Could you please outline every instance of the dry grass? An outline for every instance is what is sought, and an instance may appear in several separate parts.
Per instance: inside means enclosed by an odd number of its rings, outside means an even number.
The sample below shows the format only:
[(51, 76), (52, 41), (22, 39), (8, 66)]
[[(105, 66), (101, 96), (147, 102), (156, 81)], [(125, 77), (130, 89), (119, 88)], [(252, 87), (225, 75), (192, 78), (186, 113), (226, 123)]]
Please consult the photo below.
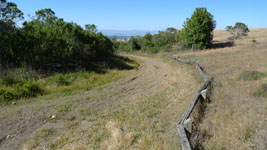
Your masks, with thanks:
[[(92, 88), (86, 92), (82, 91), (58, 97), (45, 97), (32, 101), (21, 102), (16, 105), (2, 107), (0, 111), (0, 123), (6, 127), (0, 126), (1, 131), (6, 134), (15, 135), (15, 138), (6, 140), (0, 145), (13, 148), (18, 148), (22, 145), (25, 150), (53, 149), (82, 150), (103, 149), (114, 150), (125, 149), (164, 150), (179, 149), (180, 145), (176, 130), (177, 122), (189, 104), (192, 98), (203, 82), (195, 68), (188, 65), (184, 65), (170, 59), (164, 54), (148, 55), (143, 53), (142, 56), (133, 55), (129, 56), (141, 63), (137, 71), (124, 72), (125, 77), (115, 82)], [(208, 73), (215, 77), (214, 90), (203, 121), (200, 125), (201, 132), (206, 134), (206, 139), (203, 144), (206, 149), (217, 150), (233, 149), (237, 150), (252, 149), (260, 150), (266, 148), (267, 115), (267, 102), (265, 97), (256, 97), (252, 95), (263, 84), (267, 82), (267, 78), (263, 76), (257, 77), (257, 80), (239, 80), (240, 74), (246, 71), (254, 71), (267, 73), (267, 29), (257, 29), (250, 32), (249, 36), (235, 42), (236, 46), (199, 51), (181, 51), (176, 55), (199, 61)], [(223, 31), (216, 31), (215, 38), (218, 42), (228, 42), (229, 34)], [(73, 83), (72, 88), (76, 88), (77, 83)]]
[[(59, 134), (52, 124), (53, 128), (50, 127), (50, 124), (57, 123), (58, 119), (62, 119), (66, 120), (70, 122), (74, 121), (76, 116), (68, 113), (73, 110), (72, 105), (80, 98), (86, 99), (84, 95), (89, 91), (97, 87), (99, 88), (107, 83), (114, 82), (129, 75), (137, 70), (139, 64), (133, 61), (134, 62), (127, 62), (128, 65), (135, 69), (130, 70), (128, 69), (110, 69), (103, 73), (98, 73), (83, 71), (75, 72), (67, 74), (68, 75), (76, 78), (70, 84), (62, 86), (57, 85), (54, 81), (56, 78), (55, 76), (51, 76), (47, 78), (43, 78), (37, 81), (41, 83), (45, 86), (47, 94), (45, 95), (34, 98), (29, 99), (25, 98), (15, 102), (15, 101), (9, 104), (0, 104), (0, 149), (19, 149), (25, 140), (29, 138), (32, 134), (36, 134), (35, 141), (48, 139), (53, 134), (47, 133), (49, 134), (44, 134), (44, 132), (38, 133), (42, 129), (50, 131), (50, 129), (54, 131), (53, 133)], [(45, 139), (43, 135), (48, 136)], [(33, 141), (33, 148), (35, 144)]]
[[(214, 89), (212, 98), (211, 99), (212, 103), (208, 107), (204, 121), (201, 125), (201, 129), (203, 133), (207, 133), (206, 139), (203, 144), (206, 149), (215, 150), (236, 149), (234, 150), (254, 149), (259, 150), (267, 148), (266, 134), (267, 126), (267, 121), (266, 117), (267, 113), (267, 103), (266, 98), (253, 96), (253, 94), (263, 83), (267, 83), (267, 78), (262, 76), (256, 80), (239, 80), (241, 73), (247, 71), (255, 71), (265, 73), (267, 73), (267, 29), (253, 29), (249, 34), (249, 36), (235, 42), (235, 46), (231, 47), (220, 48), (194, 52), (190, 51), (177, 53), (177, 55), (194, 60), (199, 61), (209, 74), (215, 77)], [(215, 31), (215, 40), (226, 42), (229, 34), (224, 31)]]
[[(179, 140), (176, 131), (177, 122), (189, 104), (195, 92), (201, 85), (202, 81), (194, 67), (177, 63), (176, 61), (169, 59), (164, 53), (159, 55), (135, 56), (129, 56), (141, 63), (138, 69), (129, 72), (125, 72), (128, 76), (115, 82), (92, 88), (86, 92), (82, 91), (73, 93), (72, 94), (40, 98), (34, 101), (21, 102), (16, 105), (9, 107), (3, 107), (0, 112), (4, 116), (0, 117), (1, 124), (6, 125), (13, 122), (13, 128), (9, 132), (3, 131), (4, 134), (16, 135), (13, 141), (9, 140), (5, 140), (0, 146), (4, 146), (8, 148), (18, 148), (20, 143), (25, 150), (52, 149), (50, 150), (63, 149), (69, 150), (100, 149), (114, 150), (123, 149), (143, 149), (168, 150), (180, 148)], [(75, 82), (68, 86), (75, 88), (77, 84)], [(18, 134), (13, 132), (19, 131)], [(17, 143), (14, 147), (12, 144)], [(15, 122), (18, 122), (16, 127)]]

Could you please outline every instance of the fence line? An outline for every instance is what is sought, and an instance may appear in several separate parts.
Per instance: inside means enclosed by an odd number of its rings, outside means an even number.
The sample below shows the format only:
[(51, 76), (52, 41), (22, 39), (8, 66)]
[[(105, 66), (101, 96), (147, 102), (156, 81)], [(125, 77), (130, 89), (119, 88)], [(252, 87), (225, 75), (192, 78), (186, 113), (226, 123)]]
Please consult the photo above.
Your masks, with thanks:
[[(192, 146), (194, 150), (194, 147), (189, 143), (191, 142), (189, 136), (192, 135), (193, 131), (192, 130), (193, 125), (190, 116), (195, 108), (198, 102), (202, 99), (206, 100), (208, 98), (207, 95), (208, 90), (210, 90), (209, 86), (211, 86), (211, 84), (212, 78), (210, 77), (206, 74), (205, 73), (199, 63), (188, 60), (182, 59), (178, 57), (170, 55), (167, 56), (169, 57), (180, 62), (185, 63), (183, 64), (195, 65), (196, 68), (202, 77), (205, 81), (205, 82), (202, 87), (198, 90), (191, 102), (189, 106), (184, 113), (178, 124), (177, 130), (179, 134), (180, 137), (182, 150), (192, 150)], [(197, 114), (200, 115), (202, 114)]]

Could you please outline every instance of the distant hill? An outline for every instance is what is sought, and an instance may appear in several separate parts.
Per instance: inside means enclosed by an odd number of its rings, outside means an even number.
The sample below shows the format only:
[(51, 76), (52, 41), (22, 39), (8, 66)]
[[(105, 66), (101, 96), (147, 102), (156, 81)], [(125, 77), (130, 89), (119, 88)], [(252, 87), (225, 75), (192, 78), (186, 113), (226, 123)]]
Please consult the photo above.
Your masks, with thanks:
[(127, 39), (131, 37), (132, 36), (124, 36), (110, 35), (106, 35), (108, 38), (113, 39), (113, 38), (120, 39)]
[(155, 34), (159, 32), (155, 30), (99, 30), (99, 32), (101, 32), (108, 37), (112, 38), (115, 37), (118, 39), (130, 38), (132, 36), (143, 36), (147, 33)]

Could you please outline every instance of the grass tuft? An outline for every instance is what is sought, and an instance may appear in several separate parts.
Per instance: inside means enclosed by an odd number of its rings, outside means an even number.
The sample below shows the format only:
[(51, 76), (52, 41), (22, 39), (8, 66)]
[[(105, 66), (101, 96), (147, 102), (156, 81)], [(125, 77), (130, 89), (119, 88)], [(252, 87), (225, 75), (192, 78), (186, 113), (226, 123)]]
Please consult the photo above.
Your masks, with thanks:
[(241, 80), (258, 80), (267, 76), (267, 74), (261, 72), (255, 71), (245, 71), (240, 74), (238, 79)]
[(253, 94), (254, 96), (259, 97), (267, 97), (267, 83), (265, 83), (261, 85), (259, 89), (255, 92)]

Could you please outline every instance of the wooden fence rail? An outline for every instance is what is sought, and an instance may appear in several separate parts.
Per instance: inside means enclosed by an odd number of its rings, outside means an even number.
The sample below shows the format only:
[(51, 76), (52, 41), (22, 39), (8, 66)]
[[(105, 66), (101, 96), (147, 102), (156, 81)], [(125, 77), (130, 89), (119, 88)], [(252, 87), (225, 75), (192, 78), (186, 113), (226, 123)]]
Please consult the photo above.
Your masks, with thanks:
[(207, 91), (211, 89), (209, 88), (208, 88), (211, 84), (212, 78), (210, 77), (206, 74), (205, 73), (199, 63), (188, 60), (185, 60), (180, 58), (176, 56), (169, 55), (169, 57), (180, 62), (185, 63), (183, 64), (195, 65), (196, 68), (202, 77), (205, 81), (205, 82), (202, 87), (198, 90), (191, 102), (189, 106), (184, 113), (178, 124), (177, 130), (179, 134), (180, 137), (182, 150), (192, 150), (192, 147), (190, 139), (187, 137), (193, 132), (192, 129), (192, 121), (190, 124), (191, 119), (189, 118), (194, 109), (198, 102), (202, 99), (206, 100), (207, 98)]

